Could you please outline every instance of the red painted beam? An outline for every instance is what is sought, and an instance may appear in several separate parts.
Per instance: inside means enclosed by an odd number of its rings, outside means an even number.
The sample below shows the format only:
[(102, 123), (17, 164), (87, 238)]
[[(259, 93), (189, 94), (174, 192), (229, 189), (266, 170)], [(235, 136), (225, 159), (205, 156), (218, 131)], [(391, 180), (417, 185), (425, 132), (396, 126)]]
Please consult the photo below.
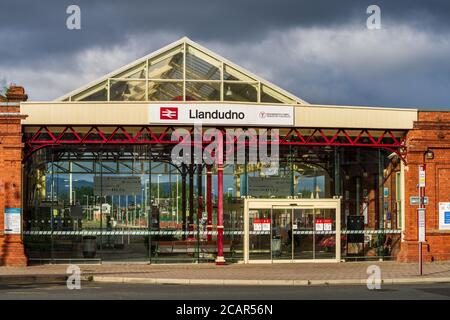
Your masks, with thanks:
[(225, 260), (223, 254), (223, 234), (224, 230), (223, 221), (223, 164), (219, 163), (217, 166), (218, 188), (217, 190), (218, 194), (218, 208), (217, 213), (218, 221), (217, 225), (218, 233), (217, 238), (218, 252), (216, 260), (216, 265), (221, 265), (225, 264)]
[(208, 164), (207, 169), (207, 179), (206, 184), (207, 210), (207, 240), (210, 241), (212, 240), (212, 233), (211, 235), (212, 229), (212, 166)]
[[(159, 134), (155, 134), (152, 130), (150, 126), (142, 126), (134, 138), (124, 127), (119, 126), (111, 127), (112, 132), (108, 134), (104, 133), (101, 129), (96, 126), (90, 127), (88, 131), (81, 132), (77, 132), (78, 128), (74, 126), (66, 126), (61, 133), (61, 128), (50, 128), (46, 126), (42, 126), (32, 135), (23, 140), (27, 148), (26, 149), (26, 160), (33, 152), (46, 146), (57, 145), (98, 144), (121, 144), (125, 145), (144, 144), (165, 144), (167, 145), (181, 143), (194, 144), (194, 141), (188, 142), (172, 141), (169, 136), (174, 132), (175, 127), (167, 127)], [(382, 148), (390, 150), (395, 149), (401, 149), (405, 147), (405, 141), (404, 137), (397, 137), (389, 130), (385, 130), (378, 139), (373, 138), (373, 133), (380, 130), (373, 130), (361, 129), (358, 135), (352, 139), (345, 129), (336, 129), (334, 135), (326, 136), (321, 129), (316, 129), (308, 136), (302, 136), (299, 131), (299, 128), (293, 128), (283, 137), (278, 137), (273, 141), (265, 141), (260, 143), (270, 144), (277, 143), (281, 145), (316, 146), (336, 146), (367, 147)], [(63, 139), (66, 133), (72, 134), (75, 139)], [(389, 137), (393, 141), (390, 143), (382, 143), (384, 137)], [(250, 142), (246, 141), (243, 143), (239, 143), (237, 147), (247, 146)], [(139, 139), (144, 132), (148, 134), (150, 138)], [(210, 143), (207, 139), (203, 139), (202, 144), (206, 145)], [(114, 138), (118, 134), (122, 134), (123, 138)], [(341, 136), (345, 136), (346, 140), (337, 140)], [(98, 139), (92, 139), (91, 135), (96, 135)], [(226, 132), (222, 129), (220, 129), (223, 135)], [(363, 137), (369, 139), (364, 142)], [(225, 143), (231, 143), (228, 139)], [(233, 142), (237, 144), (235, 138)], [(317, 141), (318, 138), (323, 141)]]

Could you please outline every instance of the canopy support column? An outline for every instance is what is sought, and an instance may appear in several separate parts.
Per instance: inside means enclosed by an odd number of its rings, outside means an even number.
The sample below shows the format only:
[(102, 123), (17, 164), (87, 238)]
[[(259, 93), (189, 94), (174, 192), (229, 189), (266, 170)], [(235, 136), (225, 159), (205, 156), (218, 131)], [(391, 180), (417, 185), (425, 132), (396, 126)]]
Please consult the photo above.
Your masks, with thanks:
[(223, 254), (223, 234), (224, 230), (223, 221), (223, 164), (219, 163), (217, 168), (218, 182), (218, 190), (217, 188), (218, 196), (218, 221), (217, 225), (218, 233), (217, 238), (218, 250), (218, 254), (216, 260), (216, 265), (221, 265), (225, 264), (225, 260)]
[(207, 200), (207, 205), (206, 203), (207, 209), (207, 241), (211, 241), (212, 239), (212, 233), (211, 235), (212, 229), (212, 167), (211, 165), (207, 165), (207, 173), (206, 190), (207, 196), (206, 194)]

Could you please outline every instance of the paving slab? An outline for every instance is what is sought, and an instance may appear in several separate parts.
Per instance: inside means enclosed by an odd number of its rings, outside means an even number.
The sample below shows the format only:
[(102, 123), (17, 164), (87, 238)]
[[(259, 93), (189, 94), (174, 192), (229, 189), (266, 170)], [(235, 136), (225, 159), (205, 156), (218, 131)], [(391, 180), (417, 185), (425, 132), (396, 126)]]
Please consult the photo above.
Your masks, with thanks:
[[(405, 283), (427, 283), (450, 282), (450, 262), (436, 262), (424, 264), (422, 277), (418, 273), (418, 265), (414, 263), (382, 262), (347, 262), (345, 263), (329, 263), (256, 264), (231, 264), (223, 266), (217, 266), (213, 264), (186, 264), (182, 265), (172, 264), (115, 264), (79, 265), (84, 280), (123, 283), (172, 284), (191, 284), (203, 285), (207, 284), (222, 285), (326, 285), (365, 284), (368, 277), (367, 268), (373, 265), (380, 267), (382, 282), (394, 284)], [(0, 267), (0, 283), (8, 281), (28, 281), (33, 282), (55, 280), (60, 281), (68, 276), (66, 272), (68, 265), (54, 264), (15, 268), (11, 267)]]

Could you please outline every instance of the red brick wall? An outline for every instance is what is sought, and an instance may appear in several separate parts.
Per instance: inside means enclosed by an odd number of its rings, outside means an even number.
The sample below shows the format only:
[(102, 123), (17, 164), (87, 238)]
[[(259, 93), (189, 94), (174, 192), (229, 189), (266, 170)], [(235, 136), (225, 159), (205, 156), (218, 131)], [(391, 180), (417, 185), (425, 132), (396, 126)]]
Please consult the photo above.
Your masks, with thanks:
[[(0, 265), (17, 266), (22, 266), (28, 264), (24, 251), (22, 239), (21, 235), (4, 235), (4, 214), (5, 208), (21, 208), (21, 196), (22, 178), (21, 180), (22, 166), (21, 162), (23, 145), (22, 142), (22, 131), (21, 122), (22, 116), (18, 115), (21, 107), (8, 105), (5, 103), (0, 103)], [(15, 87), (9, 90), (7, 95), (8, 101), (13, 103), (27, 99), (21, 87)]]
[[(417, 205), (410, 205), (410, 196), (418, 196), (418, 165), (426, 163), (426, 181), (425, 194), (429, 199), (429, 203), (426, 207), (426, 242), (423, 247), (424, 256), (426, 261), (443, 260), (450, 260), (450, 231), (439, 230), (439, 202), (450, 202), (450, 112), (419, 112), (418, 120), (414, 125), (414, 129), (407, 134), (407, 166), (405, 170), (405, 221), (404, 242), (402, 242), (401, 251), (398, 257), (399, 261), (417, 261), (418, 257), (417, 228)], [(426, 159), (424, 155), (430, 149), (434, 154), (434, 159)]]

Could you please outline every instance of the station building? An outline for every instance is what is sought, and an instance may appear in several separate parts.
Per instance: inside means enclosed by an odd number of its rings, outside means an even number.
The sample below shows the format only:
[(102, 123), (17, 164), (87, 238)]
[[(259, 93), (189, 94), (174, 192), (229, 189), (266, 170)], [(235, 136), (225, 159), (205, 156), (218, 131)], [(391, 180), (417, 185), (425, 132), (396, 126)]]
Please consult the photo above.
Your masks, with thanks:
[[(450, 260), (450, 112), (436, 112), (411, 109), (324, 105), (311, 104), (246, 70), (187, 38), (182, 39), (127, 65), (54, 101), (44, 102), (28, 101), (24, 88), (11, 86), (0, 102), (0, 263), (4, 265), (22, 265), (40, 263), (126, 262), (173, 263), (187, 262), (246, 263), (333, 262), (375, 259), (417, 261), (420, 238), (426, 261)], [(201, 154), (208, 150), (216, 161), (209, 164)], [(262, 161), (260, 149), (277, 161)], [(207, 149), (215, 142), (221, 142), (224, 148)], [(259, 149), (257, 159), (251, 157), (254, 146)], [(419, 221), (419, 207), (426, 220)], [(213, 128), (217, 136), (207, 136)], [(180, 161), (179, 157), (199, 161)], [(241, 161), (223, 161), (231, 157)], [(182, 154), (173, 151), (181, 146)]]

